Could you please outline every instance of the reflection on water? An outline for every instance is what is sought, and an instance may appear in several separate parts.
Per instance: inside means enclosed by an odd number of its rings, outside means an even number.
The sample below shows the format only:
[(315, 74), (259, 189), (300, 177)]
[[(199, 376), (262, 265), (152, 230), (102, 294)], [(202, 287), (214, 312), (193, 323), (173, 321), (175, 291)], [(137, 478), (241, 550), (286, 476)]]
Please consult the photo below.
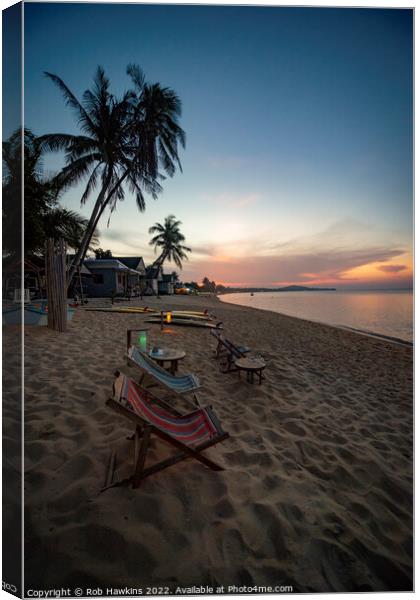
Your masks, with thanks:
[(258, 292), (252, 296), (248, 293), (239, 293), (223, 295), (219, 299), (228, 302), (268, 310), (333, 325), (342, 325), (411, 341), (413, 340), (413, 295), (411, 291), (348, 291), (314, 292)]

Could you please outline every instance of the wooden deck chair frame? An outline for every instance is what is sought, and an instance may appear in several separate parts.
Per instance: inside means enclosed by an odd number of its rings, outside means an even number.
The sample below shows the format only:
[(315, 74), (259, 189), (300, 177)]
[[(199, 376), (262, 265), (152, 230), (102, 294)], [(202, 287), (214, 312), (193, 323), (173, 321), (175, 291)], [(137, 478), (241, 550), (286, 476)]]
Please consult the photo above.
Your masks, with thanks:
[[(202, 451), (228, 438), (229, 434), (225, 432), (193, 448), (181, 442), (165, 432), (161, 430), (140, 416), (132, 410), (122, 405), (119, 401), (114, 398), (109, 398), (106, 403), (111, 408), (116, 412), (135, 424), (134, 443), (134, 469), (133, 474), (130, 479), (132, 483), (133, 488), (137, 488), (143, 479), (188, 458), (193, 458), (213, 470), (218, 471), (225, 469), (202, 454)], [(153, 434), (179, 450), (179, 452), (173, 456), (145, 468), (146, 459), (151, 437)]]
[(215, 352), (215, 358), (225, 358), (227, 361), (220, 361), (220, 368), (221, 372), (225, 373), (238, 370), (235, 366), (235, 360), (246, 356), (250, 352), (250, 348), (240, 348), (231, 342), (219, 332), (210, 331), (210, 332), (217, 341), (217, 346)]

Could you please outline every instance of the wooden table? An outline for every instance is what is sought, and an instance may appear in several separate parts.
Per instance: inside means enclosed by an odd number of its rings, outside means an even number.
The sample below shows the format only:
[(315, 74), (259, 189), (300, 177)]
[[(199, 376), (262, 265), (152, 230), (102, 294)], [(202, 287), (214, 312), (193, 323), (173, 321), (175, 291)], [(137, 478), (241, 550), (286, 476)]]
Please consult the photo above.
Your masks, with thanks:
[(152, 350), (149, 351), (149, 357), (156, 361), (159, 365), (166, 369), (165, 364), (169, 361), (170, 365), (168, 369), (171, 374), (175, 374), (178, 368), (178, 364), (179, 360), (183, 359), (186, 355), (185, 351), (174, 349), (163, 348), (159, 348), (159, 353), (155, 352)]
[(254, 379), (254, 372), (259, 376), (259, 384), (261, 385), (263, 374), (262, 376), (262, 371), (265, 369), (266, 365), (262, 358), (243, 357), (236, 360), (235, 364), (239, 371), (239, 377), (241, 371), (246, 371), (247, 379), (248, 383), (253, 383)]

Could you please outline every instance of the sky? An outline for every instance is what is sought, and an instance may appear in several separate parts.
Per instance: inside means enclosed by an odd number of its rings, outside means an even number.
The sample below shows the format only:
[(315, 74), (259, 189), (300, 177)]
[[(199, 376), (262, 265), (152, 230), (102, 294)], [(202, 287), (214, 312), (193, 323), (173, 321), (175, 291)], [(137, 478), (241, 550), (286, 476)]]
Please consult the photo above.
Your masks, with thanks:
[[(159, 200), (147, 199), (147, 210), (141, 214), (129, 194), (118, 206), (107, 227), (108, 214), (99, 225), (100, 246), (118, 256), (143, 256), (147, 264), (154, 259), (148, 227), (174, 213), (192, 251), (180, 274), (183, 281), (201, 281), (204, 276), (226, 285), (275, 287), (292, 284), (356, 289), (405, 288), (412, 286), (413, 151), (412, 10), (400, 9), (353, 9), (217, 6), (27, 3), (25, 9), (25, 125), (39, 135), (53, 132), (78, 133), (77, 123), (53, 83), (42, 74), (45, 70), (59, 75), (79, 98), (91, 85), (97, 65), (103, 66), (111, 81), (111, 90), (119, 97), (130, 85), (125, 71), (128, 63), (139, 63), (149, 80), (174, 88), (183, 103), (181, 123), (187, 135), (187, 146), (180, 154), (183, 170), (165, 181)], [(64, 194), (61, 203), (89, 217), (96, 197), (94, 193), (83, 208), (79, 205), (83, 187), (75, 187)], [(50, 155), (45, 162), (46, 171), (58, 170), (63, 164), (61, 155)]]

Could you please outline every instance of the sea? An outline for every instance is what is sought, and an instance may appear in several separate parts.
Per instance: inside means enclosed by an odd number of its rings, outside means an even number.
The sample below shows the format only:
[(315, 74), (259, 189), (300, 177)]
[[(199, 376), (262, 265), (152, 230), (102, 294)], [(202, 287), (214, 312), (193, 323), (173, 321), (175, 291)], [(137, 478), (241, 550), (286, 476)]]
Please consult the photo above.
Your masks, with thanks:
[(339, 290), (335, 291), (304, 291), (274, 292), (236, 293), (219, 295), (220, 300), (230, 303), (281, 313), (287, 315), (336, 326), (348, 327), (364, 333), (369, 333), (392, 338), (406, 342), (413, 342), (413, 292), (409, 290), (386, 290), (362, 291)]

